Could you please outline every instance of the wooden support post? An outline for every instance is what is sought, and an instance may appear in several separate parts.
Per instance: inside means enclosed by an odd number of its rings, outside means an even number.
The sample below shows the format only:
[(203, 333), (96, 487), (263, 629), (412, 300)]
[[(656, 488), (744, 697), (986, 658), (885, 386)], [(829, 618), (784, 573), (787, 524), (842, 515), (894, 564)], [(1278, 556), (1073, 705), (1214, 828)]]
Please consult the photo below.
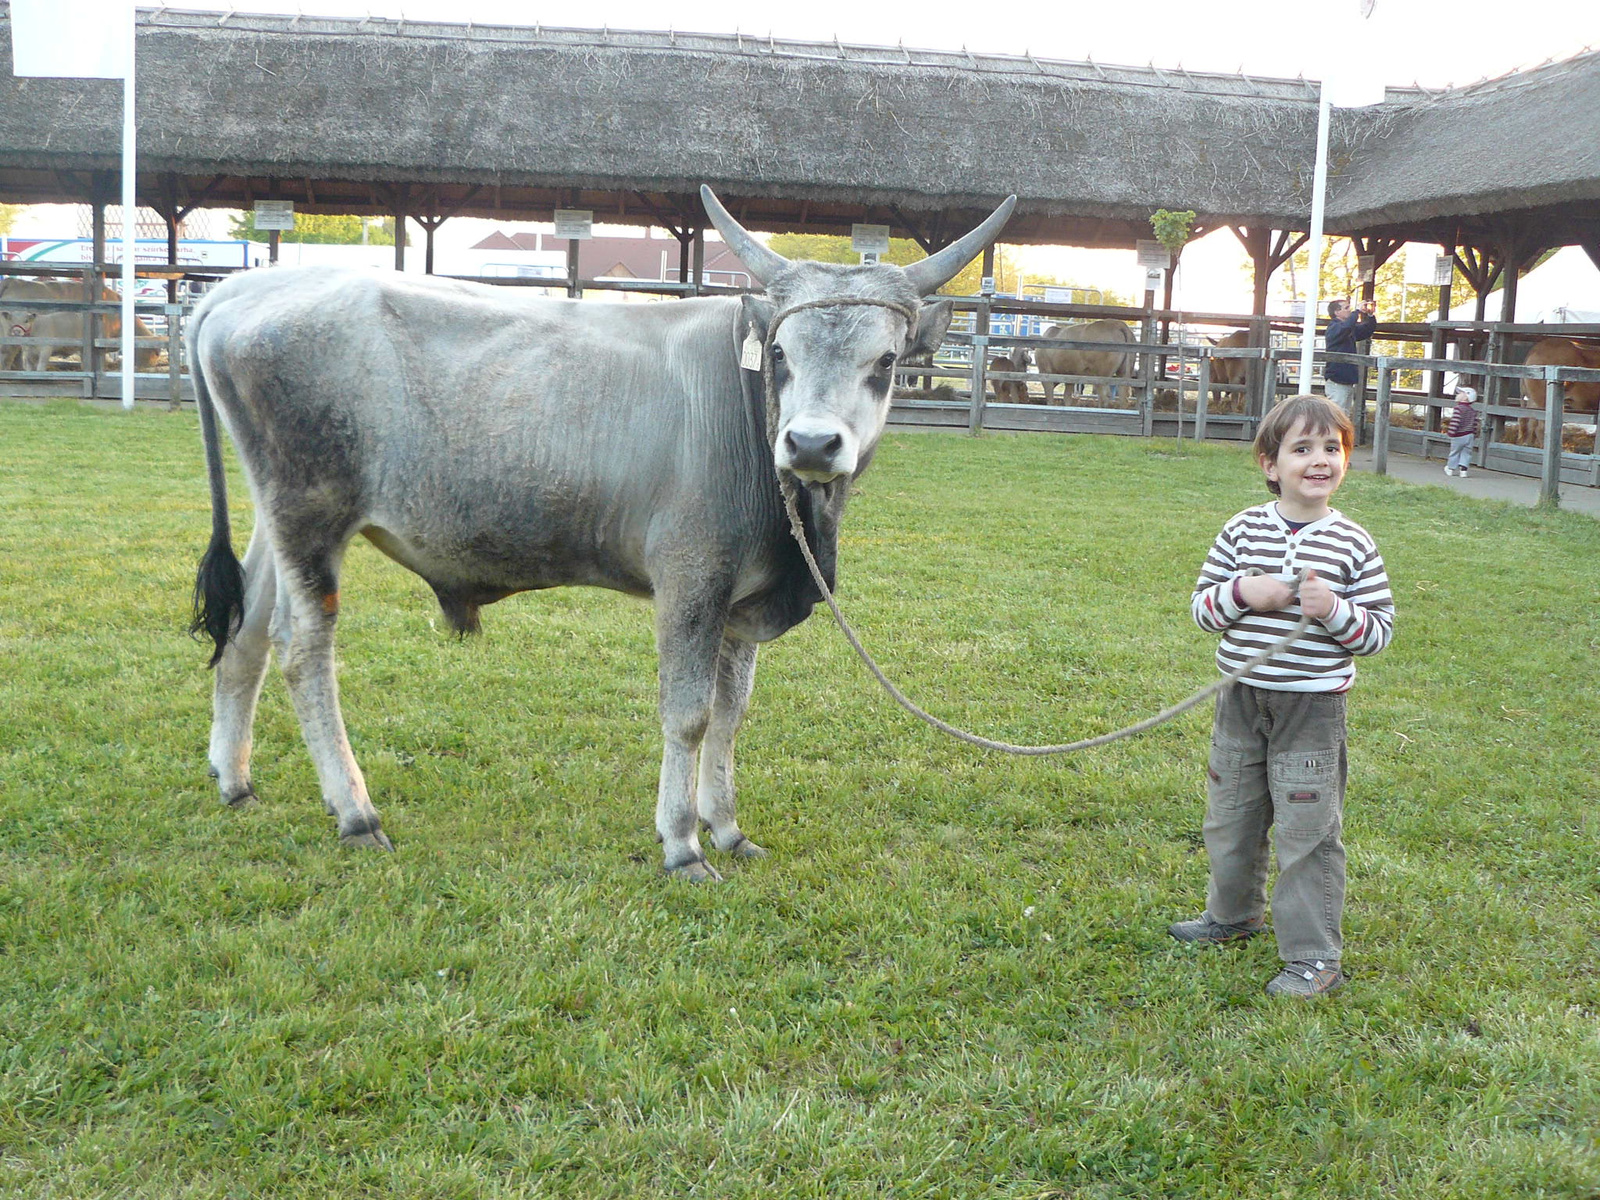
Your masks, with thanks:
[(568, 243), (566, 264), (567, 274), (567, 294), (569, 298), (581, 298), (582, 292), (579, 273), (579, 251), (580, 241), (576, 239), (569, 239)]
[(395, 245), (394, 268), (397, 272), (405, 270), (406, 217), (403, 190), (396, 197), (394, 210), (395, 232)]
[[(1198, 393), (1196, 407), (1195, 441), (1201, 442), (1205, 440), (1207, 422), (1212, 359), (1208, 348), (1203, 348), (1199, 360), (1198, 381)], [(1180, 359), (1180, 373), (1183, 366)]]
[(177, 304), (168, 304), (167, 309), (167, 327), (166, 334), (168, 361), (168, 383), (169, 389), (168, 412), (179, 411), (181, 404), (181, 375), (182, 353), (181, 344), (182, 306)]
[(985, 300), (980, 302), (975, 312), (974, 333), (972, 341), (971, 396), (969, 412), (969, 434), (975, 436), (982, 430), (986, 400), (986, 365), (990, 319), (990, 304)]
[(1539, 507), (1555, 507), (1559, 505), (1562, 423), (1564, 408), (1564, 384), (1555, 377), (1558, 368), (1546, 368), (1546, 398), (1544, 456), (1540, 495), (1537, 503)]
[[(84, 300), (86, 307), (83, 316), (80, 352), (80, 368), (88, 374), (84, 381), (82, 394), (86, 398), (93, 398), (97, 393), (98, 376), (95, 340), (101, 323), (93, 306), (99, 301), (102, 289), (99, 285), (100, 278), (97, 267), (92, 264), (85, 268), (82, 278)], [(132, 369), (133, 364), (123, 360), (120, 368), (125, 372)], [(45, 370), (49, 370), (48, 349), (45, 350), (47, 361), (43, 364)]]
[(1375, 474), (1382, 475), (1387, 473), (1388, 438), (1390, 425), (1391, 391), (1394, 375), (1391, 366), (1393, 360), (1381, 356), (1376, 363), (1377, 379), (1376, 410), (1373, 433), (1373, 469)]
[(703, 283), (705, 260), (705, 251), (704, 226), (695, 227), (693, 238), (692, 266), (693, 274), (691, 294), (697, 296), (701, 294)]

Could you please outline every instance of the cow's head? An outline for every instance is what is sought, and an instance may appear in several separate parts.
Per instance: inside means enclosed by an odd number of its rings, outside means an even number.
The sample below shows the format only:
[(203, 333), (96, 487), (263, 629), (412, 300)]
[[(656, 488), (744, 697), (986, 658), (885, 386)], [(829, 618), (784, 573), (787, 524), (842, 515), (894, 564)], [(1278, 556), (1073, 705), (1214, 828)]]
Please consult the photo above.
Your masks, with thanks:
[[(952, 278), (1000, 232), (1016, 203), (1010, 196), (980, 226), (936, 254), (904, 268), (886, 264), (851, 266), (784, 259), (751, 236), (728, 212), (707, 187), (700, 191), (708, 215), (727, 243), (766, 288), (765, 296), (745, 296), (745, 323), (764, 344), (773, 321), (781, 319), (769, 364), (779, 401), (774, 453), (776, 467), (809, 483), (824, 484), (859, 474), (869, 461), (887, 419), (895, 363), (934, 352), (941, 343), (953, 312), (949, 301), (926, 303), (922, 300)], [(835, 299), (868, 299), (882, 304), (806, 308), (784, 315), (797, 306)]]

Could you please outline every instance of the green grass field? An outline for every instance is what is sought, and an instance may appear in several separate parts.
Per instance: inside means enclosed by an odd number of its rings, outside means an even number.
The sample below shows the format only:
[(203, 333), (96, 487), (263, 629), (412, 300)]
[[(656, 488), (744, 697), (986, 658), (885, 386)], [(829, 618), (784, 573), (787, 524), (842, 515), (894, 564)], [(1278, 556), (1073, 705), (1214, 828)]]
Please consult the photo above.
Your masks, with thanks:
[[(1277, 961), (1270, 939), (1210, 953), (1178, 947), (1164, 928), (1203, 907), (1204, 708), (1138, 739), (1066, 759), (1017, 759), (971, 750), (915, 723), (876, 690), (824, 613), (767, 648), (741, 750), (741, 821), (773, 854), (700, 888), (663, 879), (651, 824), (659, 751), (650, 614), (643, 603), (584, 589), (517, 597), (485, 610), (485, 636), (460, 643), (444, 631), (425, 585), (359, 542), (346, 562), (340, 653), (344, 713), (395, 855), (341, 849), (278, 678), (270, 677), (255, 735), (258, 806), (224, 810), (205, 771), (210, 679), (184, 625), (209, 511), (194, 417), (0, 403), (0, 1195), (12, 1197), (1218, 1197), (1600, 1197), (1600, 521), (1489, 504), (1369, 475), (1349, 478), (1339, 503), (1378, 537), (1398, 595), (1395, 644), (1364, 664), (1352, 701), (1347, 989), (1315, 1006), (1261, 995)], [(890, 675), (940, 716), (1012, 742), (1062, 742), (1131, 723), (1214, 678), (1214, 641), (1190, 623), (1187, 597), (1221, 520), (1266, 495), (1244, 449), (1107, 438), (890, 435), (845, 518), (841, 602)], [(248, 536), (248, 500), (235, 474), (235, 542)]]

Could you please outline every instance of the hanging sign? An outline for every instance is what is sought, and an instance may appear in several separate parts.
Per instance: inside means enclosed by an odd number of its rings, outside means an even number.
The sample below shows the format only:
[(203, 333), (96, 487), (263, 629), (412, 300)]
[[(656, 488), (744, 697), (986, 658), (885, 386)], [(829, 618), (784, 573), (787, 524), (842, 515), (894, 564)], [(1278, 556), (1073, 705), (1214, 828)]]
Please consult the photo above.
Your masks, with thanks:
[(1136, 244), (1136, 248), (1138, 265), (1147, 271), (1163, 271), (1171, 267), (1171, 253), (1161, 241), (1139, 240)]
[(1369, 254), (1357, 255), (1361, 283), (1369, 283), (1375, 281), (1376, 261), (1376, 256)]
[(889, 251), (890, 227), (886, 225), (866, 224), (852, 224), (852, 250), (858, 253), (875, 253), (880, 255)]
[(264, 200), (255, 202), (253, 212), (254, 226), (258, 231), (291, 230), (295, 229), (293, 201)]
[(1435, 286), (1440, 287), (1450, 286), (1453, 282), (1454, 268), (1454, 259), (1449, 256), (1438, 256), (1435, 260), (1433, 281)]
[(591, 210), (557, 209), (554, 212), (554, 237), (573, 240), (587, 240), (592, 238), (593, 214)]

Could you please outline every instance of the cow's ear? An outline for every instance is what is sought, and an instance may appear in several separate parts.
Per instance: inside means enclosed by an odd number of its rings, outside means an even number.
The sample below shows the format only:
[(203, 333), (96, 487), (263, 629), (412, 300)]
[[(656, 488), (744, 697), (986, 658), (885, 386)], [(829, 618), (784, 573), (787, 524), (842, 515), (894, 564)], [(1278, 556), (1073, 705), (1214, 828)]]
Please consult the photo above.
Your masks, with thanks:
[(941, 345), (953, 317), (953, 304), (947, 300), (923, 304), (919, 310), (914, 328), (911, 332), (903, 358), (915, 360), (931, 356)]
[(738, 338), (741, 343), (746, 340), (752, 329), (758, 342), (764, 343), (768, 329), (775, 314), (775, 306), (771, 301), (762, 296), (750, 294), (741, 294), (742, 313), (738, 331)]

